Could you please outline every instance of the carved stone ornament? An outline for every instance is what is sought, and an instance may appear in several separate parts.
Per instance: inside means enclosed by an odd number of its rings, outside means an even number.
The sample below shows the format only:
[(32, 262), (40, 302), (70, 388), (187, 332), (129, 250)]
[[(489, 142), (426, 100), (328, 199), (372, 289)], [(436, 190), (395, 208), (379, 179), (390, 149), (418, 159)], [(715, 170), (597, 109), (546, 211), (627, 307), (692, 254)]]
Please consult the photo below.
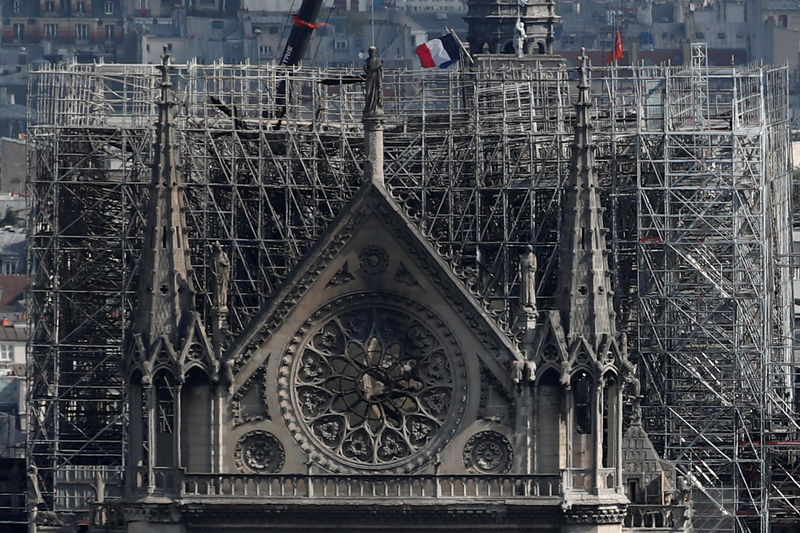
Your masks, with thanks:
[(607, 505), (603, 506), (571, 506), (564, 510), (563, 521), (568, 524), (610, 524), (619, 523), (623, 521), (626, 514), (626, 510), (624, 506), (614, 505)]
[(542, 352), (542, 358), (547, 362), (556, 362), (561, 357), (555, 344), (549, 343), (543, 347)]
[(246, 433), (239, 438), (235, 446), (234, 455), (237, 468), (243, 473), (277, 473), (283, 468), (285, 457), (284, 447), (280, 442), (271, 432), (257, 430)]
[(511, 467), (513, 459), (513, 450), (509, 441), (504, 435), (494, 431), (482, 431), (472, 436), (465, 445), (463, 452), (463, 459), (465, 467), (470, 470), (474, 470), (485, 473), (491, 473), (495, 474), (508, 472)]
[(354, 280), (355, 278), (349, 271), (348, 261), (346, 261), (340, 269), (336, 271), (329, 281), (326, 285), (326, 288), (335, 287), (341, 286)]
[(243, 385), (232, 397), (231, 404), (234, 426), (266, 420), (271, 420), (266, 393), (265, 372), (265, 368), (269, 360), (269, 355), (263, 364), (247, 379)]
[(394, 280), (400, 283), (402, 283), (411, 287), (417, 287), (420, 285), (413, 276), (407, 269), (404, 264), (400, 263), (395, 273)]
[(359, 263), (361, 272), (372, 275), (380, 275), (385, 271), (389, 263), (389, 256), (385, 249), (376, 245), (371, 245), (363, 248), (359, 254)]
[(466, 399), (466, 369), (457, 343), (444, 324), (428, 309), (410, 299), (384, 293), (358, 293), (339, 298), (318, 310), (298, 333), (282, 362), (279, 381), (279, 396), (288, 427), (312, 459), (335, 471), (381, 470), (391, 472), (407, 472), (418, 468), (444, 447), (460, 423)]

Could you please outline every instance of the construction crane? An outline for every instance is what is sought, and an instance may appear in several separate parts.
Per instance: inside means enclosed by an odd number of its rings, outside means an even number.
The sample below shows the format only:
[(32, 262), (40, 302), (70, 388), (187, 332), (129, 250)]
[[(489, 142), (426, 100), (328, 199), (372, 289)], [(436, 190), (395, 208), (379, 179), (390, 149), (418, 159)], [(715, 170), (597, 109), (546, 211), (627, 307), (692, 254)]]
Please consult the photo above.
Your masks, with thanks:
[[(299, 10), (296, 14), (292, 14), (293, 25), (282, 54), (278, 63), (280, 65), (290, 66), (298, 64), (304, 56), (310, 43), (313, 31), (319, 26), (317, 22), (322, 6), (323, 0), (303, 0)], [(279, 106), (279, 119), (285, 115), (286, 109), (286, 81), (282, 79), (276, 88), (276, 102)], [(280, 119), (275, 126), (276, 130), (280, 128), (281, 122)]]
[(298, 64), (304, 56), (310, 43), (313, 31), (319, 26), (317, 22), (322, 6), (323, 0), (303, 0), (298, 12), (292, 16), (294, 22), (285, 47), (278, 63), (280, 65), (292, 66)]

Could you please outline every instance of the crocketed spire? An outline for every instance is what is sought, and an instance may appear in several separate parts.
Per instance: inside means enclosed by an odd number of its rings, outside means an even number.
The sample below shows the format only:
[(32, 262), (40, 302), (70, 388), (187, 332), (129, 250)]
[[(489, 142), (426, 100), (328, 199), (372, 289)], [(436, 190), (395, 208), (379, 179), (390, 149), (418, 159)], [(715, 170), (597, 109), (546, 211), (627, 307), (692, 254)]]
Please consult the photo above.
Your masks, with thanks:
[(594, 163), (594, 149), (590, 116), (590, 104), (587, 56), (582, 48), (579, 68), (578, 99), (575, 105), (576, 116), (569, 177), (566, 183), (562, 207), (563, 216), (560, 239), (560, 269), (555, 300), (565, 322), (565, 332), (570, 342), (581, 335), (594, 345), (603, 334), (614, 335), (615, 330), (610, 292), (604, 227), (602, 221), (602, 212)]

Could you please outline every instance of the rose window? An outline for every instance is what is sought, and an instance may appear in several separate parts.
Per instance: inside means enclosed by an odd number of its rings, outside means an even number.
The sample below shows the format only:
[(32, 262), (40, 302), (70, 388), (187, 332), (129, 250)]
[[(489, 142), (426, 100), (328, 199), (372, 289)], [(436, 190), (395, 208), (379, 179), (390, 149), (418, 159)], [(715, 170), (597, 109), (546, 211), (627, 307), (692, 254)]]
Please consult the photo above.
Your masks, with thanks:
[[(316, 314), (319, 318), (296, 346), (296, 350), (285, 357), (283, 376), (288, 374), (290, 386), (283, 394), (290, 428), (296, 420), (303, 432), (295, 436), (302, 445), (307, 444), (306, 437), (314, 444), (309, 451), (331, 467), (412, 469), (443, 446), (446, 438), (452, 434), (459, 414), (463, 411), (465, 372), (455, 341), (435, 315), (410, 300), (393, 296), (361, 295), (341, 298)], [(314, 454), (316, 450), (323, 452), (324, 458)]]

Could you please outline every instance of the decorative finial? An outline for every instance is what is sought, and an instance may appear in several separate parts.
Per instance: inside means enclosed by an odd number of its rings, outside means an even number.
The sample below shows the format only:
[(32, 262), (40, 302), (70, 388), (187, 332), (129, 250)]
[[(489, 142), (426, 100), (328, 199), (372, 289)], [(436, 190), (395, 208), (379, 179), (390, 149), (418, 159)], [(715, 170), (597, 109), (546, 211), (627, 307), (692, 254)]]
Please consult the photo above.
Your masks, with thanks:
[(578, 57), (580, 64), (577, 69), (579, 74), (579, 82), (577, 86), (579, 91), (578, 105), (587, 105), (590, 103), (589, 92), (588, 70), (589, 62), (588, 58), (585, 52), (585, 48), (582, 46), (580, 56)]
[(588, 56), (586, 55), (585, 48), (581, 46), (581, 53), (579, 57), (580, 64), (578, 68), (580, 76), (579, 88), (588, 87)]
[(166, 45), (163, 49), (163, 53), (161, 57), (162, 63), (155, 68), (161, 71), (161, 78), (159, 86), (161, 90), (161, 103), (164, 104), (168, 103), (168, 90), (172, 85), (169, 74), (170, 68), (170, 58)]

